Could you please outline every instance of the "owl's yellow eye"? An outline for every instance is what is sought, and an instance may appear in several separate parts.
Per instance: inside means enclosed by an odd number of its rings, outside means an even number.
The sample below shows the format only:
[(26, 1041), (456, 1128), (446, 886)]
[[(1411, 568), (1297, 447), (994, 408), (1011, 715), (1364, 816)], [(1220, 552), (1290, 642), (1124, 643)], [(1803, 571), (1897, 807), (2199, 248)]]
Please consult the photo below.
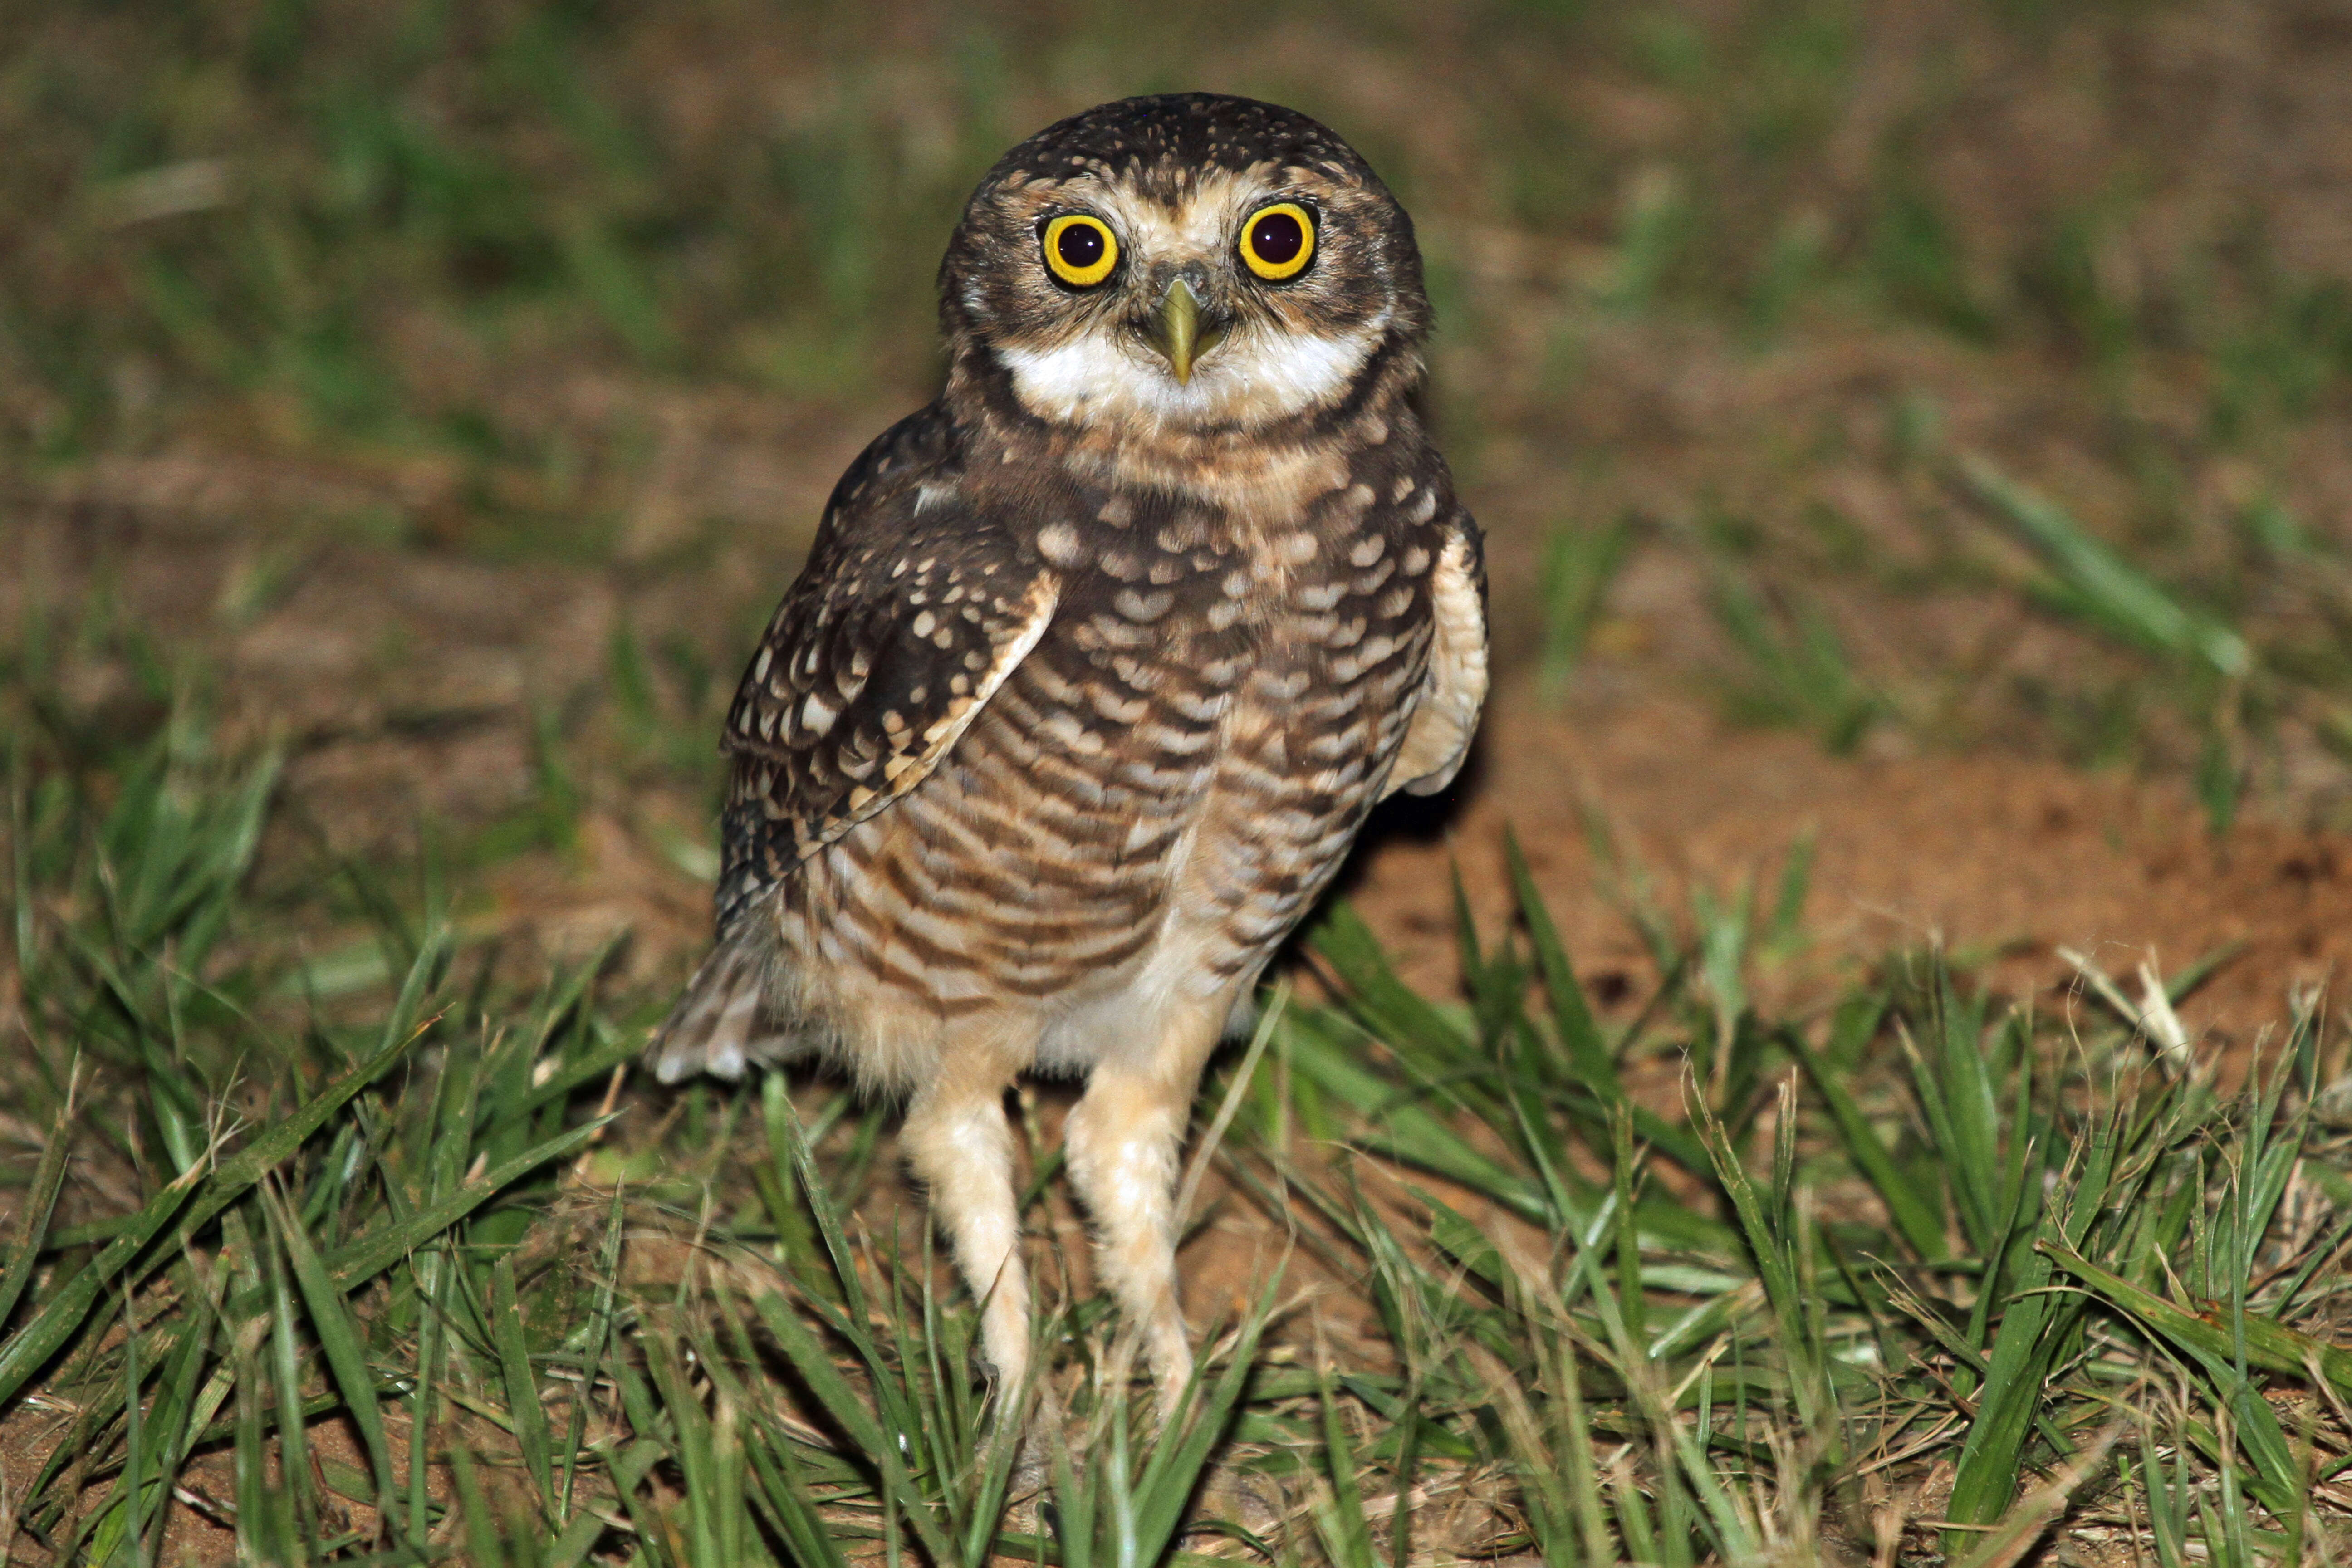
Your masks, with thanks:
[(1240, 255), (1250, 270), (1262, 279), (1279, 282), (1297, 276), (1310, 263), (1317, 247), (1314, 216), (1297, 203), (1282, 202), (1261, 208), (1249, 218), (1239, 243)]
[(1118, 240), (1106, 224), (1090, 215), (1074, 214), (1055, 217), (1047, 226), (1042, 240), (1046, 266), (1059, 280), (1075, 287), (1090, 288), (1104, 281), (1116, 267), (1119, 253)]

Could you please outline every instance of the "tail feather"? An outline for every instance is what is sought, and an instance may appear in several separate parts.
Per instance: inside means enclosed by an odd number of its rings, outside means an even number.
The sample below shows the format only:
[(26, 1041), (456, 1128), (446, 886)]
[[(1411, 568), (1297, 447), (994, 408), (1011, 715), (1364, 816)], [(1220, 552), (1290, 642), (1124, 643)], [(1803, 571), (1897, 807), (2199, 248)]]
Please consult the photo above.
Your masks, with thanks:
[(755, 916), (736, 921), (699, 967), (648, 1047), (646, 1058), (660, 1082), (674, 1083), (704, 1071), (730, 1080), (740, 1079), (751, 1063), (772, 1064), (792, 1054), (796, 1042), (788, 1029), (780, 1028), (768, 995), (773, 937)]

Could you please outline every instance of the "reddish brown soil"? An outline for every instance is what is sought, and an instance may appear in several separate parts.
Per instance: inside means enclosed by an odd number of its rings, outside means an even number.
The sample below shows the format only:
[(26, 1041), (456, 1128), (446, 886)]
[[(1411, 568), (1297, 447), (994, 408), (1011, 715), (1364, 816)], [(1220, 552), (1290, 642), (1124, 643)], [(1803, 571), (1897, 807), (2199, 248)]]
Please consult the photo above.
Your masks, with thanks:
[(1391, 836), (1366, 855), (1354, 896), (1418, 983), (1439, 989), (1451, 982), (1449, 860), (1458, 856), (1474, 904), (1490, 923), (1508, 911), (1501, 847), (1505, 830), (1516, 833), (1580, 969), (1589, 975), (1646, 974), (1646, 952), (1633, 925), (1602, 892), (1620, 878), (1596, 860), (1591, 822), (1607, 823), (1623, 860), (1647, 867), (1664, 909), (1683, 917), (1692, 883), (1723, 895), (1748, 880), (1764, 916), (1793, 846), (1811, 837), (1815, 856), (1803, 922), (1819, 947), (1790, 967), (1801, 973), (1937, 942), (1958, 954), (1995, 953), (1994, 978), (2008, 992), (2076, 989), (2063, 947), (2125, 978), (2152, 953), (2168, 975), (2225, 948), (2233, 953), (2182, 1010), (2183, 1023), (2246, 1042), (2286, 1017), (2289, 988), (2325, 982), (2352, 952), (2352, 839), (2257, 820), (2217, 839), (2184, 787), (1996, 755), (1835, 759), (1799, 735), (1729, 729), (1699, 704), (1654, 697), (1634, 707), (1591, 702), (1548, 710), (1519, 690), (1504, 696), (1487, 724), (1477, 776), (1441, 837)]

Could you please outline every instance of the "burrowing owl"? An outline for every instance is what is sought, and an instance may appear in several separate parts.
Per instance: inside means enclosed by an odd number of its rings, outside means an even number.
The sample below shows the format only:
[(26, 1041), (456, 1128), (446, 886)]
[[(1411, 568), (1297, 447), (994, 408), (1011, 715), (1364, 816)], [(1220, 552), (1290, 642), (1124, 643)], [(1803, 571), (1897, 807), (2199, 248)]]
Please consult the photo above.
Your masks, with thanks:
[(940, 274), (950, 367), (940, 398), (880, 436), (838, 483), (804, 569), (771, 622), (726, 721), (732, 760), (716, 945), (653, 1048), (663, 1080), (824, 1051), (872, 1088), (909, 1096), (903, 1141), (983, 1313), (983, 1353), (1016, 1386), (1030, 1350), (1005, 1091), (1023, 1070), (1087, 1076), (1066, 1131), (1067, 1168), (1097, 1230), (1102, 1272), (1171, 1391), (1191, 1367), (1174, 1279), (1173, 1178), (1200, 1070), (1270, 958), (1336, 871), (1371, 805), (1392, 790), (1442, 790), (1462, 764), (1487, 686), (1482, 542), (1414, 405), (1429, 311), (1410, 218), (1361, 158), (1320, 123), (1264, 102), (1194, 93), (1116, 101), (1052, 125), (1006, 153), (970, 199)]

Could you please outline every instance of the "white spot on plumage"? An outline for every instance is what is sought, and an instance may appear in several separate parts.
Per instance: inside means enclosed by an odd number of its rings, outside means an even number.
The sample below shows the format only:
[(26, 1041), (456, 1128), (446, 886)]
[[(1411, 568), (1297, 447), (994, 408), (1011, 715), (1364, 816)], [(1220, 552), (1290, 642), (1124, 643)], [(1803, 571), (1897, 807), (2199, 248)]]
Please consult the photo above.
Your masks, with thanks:
[(1121, 614), (1135, 621), (1148, 623), (1156, 621), (1164, 616), (1172, 604), (1172, 595), (1165, 591), (1141, 595), (1132, 588), (1121, 590), (1114, 598), (1114, 605)]

